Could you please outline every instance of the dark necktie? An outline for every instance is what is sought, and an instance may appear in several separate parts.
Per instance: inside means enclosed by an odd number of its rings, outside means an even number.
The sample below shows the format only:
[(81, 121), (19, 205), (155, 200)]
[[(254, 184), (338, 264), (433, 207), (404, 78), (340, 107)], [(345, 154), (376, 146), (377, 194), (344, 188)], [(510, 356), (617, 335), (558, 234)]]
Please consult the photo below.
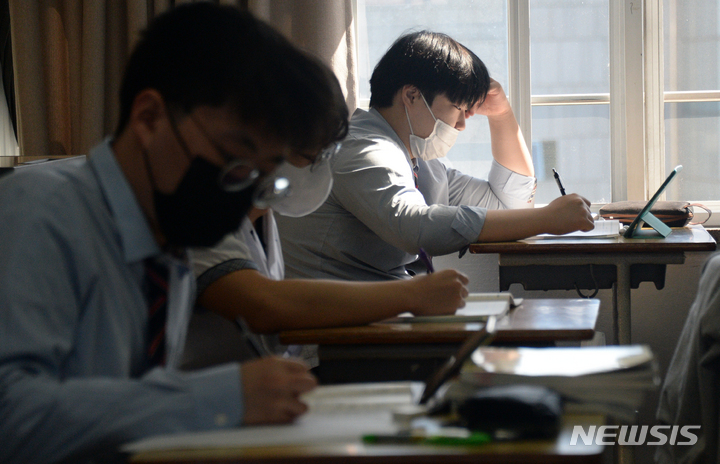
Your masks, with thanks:
[(159, 262), (156, 258), (148, 258), (144, 261), (145, 267), (145, 290), (148, 306), (148, 321), (147, 352), (149, 367), (153, 367), (159, 365), (164, 365), (165, 361), (165, 331), (167, 315), (167, 298), (169, 269), (167, 265)]

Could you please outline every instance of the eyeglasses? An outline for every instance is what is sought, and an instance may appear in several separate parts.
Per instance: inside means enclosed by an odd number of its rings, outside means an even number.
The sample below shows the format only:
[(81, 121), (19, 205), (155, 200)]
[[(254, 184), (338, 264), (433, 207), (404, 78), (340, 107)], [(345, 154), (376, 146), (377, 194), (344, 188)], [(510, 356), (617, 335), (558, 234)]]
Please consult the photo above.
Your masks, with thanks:
[(334, 157), (341, 147), (341, 142), (335, 142), (327, 147), (312, 159), (310, 167), (310, 171), (312, 172), (319, 167), (328, 162)]
[(284, 177), (273, 176), (260, 182), (253, 194), (253, 206), (259, 209), (266, 209), (272, 207), (274, 204), (290, 195), (292, 189), (290, 181)]
[[(253, 194), (253, 205), (260, 209), (266, 209), (276, 202), (290, 195), (290, 181), (285, 177), (272, 176), (263, 178), (260, 171), (253, 162), (233, 157), (212, 139), (204, 127), (191, 114), (190, 117), (207, 140), (226, 162), (221, 171), (218, 178), (218, 186), (227, 192), (237, 192), (247, 188), (256, 183), (258, 184)], [(192, 159), (191, 153), (177, 127), (173, 117), (169, 117), (170, 125), (187, 156)]]
[(230, 192), (237, 192), (249, 187), (257, 182), (257, 185), (253, 193), (253, 205), (259, 209), (266, 209), (270, 207), (275, 203), (287, 197), (291, 192), (291, 186), (290, 182), (287, 178), (278, 176), (261, 177), (258, 169), (254, 168), (252, 164), (245, 160), (233, 160), (225, 165), (218, 180), (220, 187), (224, 190)]

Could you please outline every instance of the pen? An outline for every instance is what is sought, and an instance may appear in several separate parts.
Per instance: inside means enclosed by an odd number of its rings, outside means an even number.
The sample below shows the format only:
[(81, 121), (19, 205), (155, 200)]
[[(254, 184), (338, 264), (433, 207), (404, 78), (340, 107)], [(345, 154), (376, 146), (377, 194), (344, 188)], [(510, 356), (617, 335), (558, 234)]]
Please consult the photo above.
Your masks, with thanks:
[(419, 250), (419, 257), (420, 259), (426, 267), (427, 269), (427, 273), (432, 273), (434, 272), (434, 268), (431, 260), (429, 256), (424, 250), (425, 249), (421, 248)]
[(260, 357), (264, 357), (270, 355), (261, 342), (256, 334), (251, 331), (242, 317), (237, 317), (235, 320), (236, 324), (251, 347), (256, 353)]
[(566, 195), (565, 190), (562, 183), (558, 172), (557, 172), (554, 167), (552, 170), (554, 174), (554, 177), (558, 186), (560, 190), (561, 195)]

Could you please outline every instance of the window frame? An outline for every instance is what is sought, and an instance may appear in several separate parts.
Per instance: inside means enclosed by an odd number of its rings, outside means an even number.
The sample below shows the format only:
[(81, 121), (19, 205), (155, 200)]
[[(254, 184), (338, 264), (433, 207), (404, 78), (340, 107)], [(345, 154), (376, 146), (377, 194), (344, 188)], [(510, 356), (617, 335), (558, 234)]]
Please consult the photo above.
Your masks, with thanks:
[[(528, 146), (532, 146), (532, 107), (537, 106), (580, 105), (610, 105), (610, 128), (612, 201), (633, 200), (648, 200), (666, 178), (664, 104), (672, 102), (695, 102), (720, 101), (720, 91), (698, 91), (664, 92), (663, 0), (609, 0), (609, 51), (610, 93), (599, 94), (531, 95), (530, 19), (530, 0), (506, 0), (508, 13), (508, 97)], [(720, 201), (706, 201), (702, 199), (688, 199), (693, 202), (701, 202), (714, 213), (705, 226), (720, 226)], [(357, 1), (353, 0), (354, 18), (358, 18)], [(701, 221), (707, 214), (697, 209), (697, 216)], [(361, 107), (370, 103), (364, 99), (359, 102)], [(593, 204), (593, 210), (599, 210), (600, 204)]]

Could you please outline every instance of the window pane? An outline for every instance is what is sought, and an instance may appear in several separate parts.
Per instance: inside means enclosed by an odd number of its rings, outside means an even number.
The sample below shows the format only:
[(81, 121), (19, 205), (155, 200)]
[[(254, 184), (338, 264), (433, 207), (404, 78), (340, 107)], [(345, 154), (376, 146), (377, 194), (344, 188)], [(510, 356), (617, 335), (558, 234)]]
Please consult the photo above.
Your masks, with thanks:
[(668, 187), (667, 200), (688, 200), (701, 201), (720, 200), (720, 129), (720, 102), (693, 102), (691, 103), (665, 103), (666, 167), (667, 173), (678, 164), (683, 164), (683, 169), (676, 179)]
[[(360, 99), (370, 99), (369, 80), (375, 65), (396, 39), (403, 33), (425, 29), (448, 34), (471, 50), (483, 60), (493, 78), (497, 80), (507, 89), (507, 8), (505, 0), (477, 0), (471, 3), (440, 0), (358, 0), (359, 61), (358, 66)], [(445, 161), (464, 172), (477, 177), (486, 178), (492, 159), (487, 118), (476, 116), (467, 120), (467, 124)]]
[(530, 0), (531, 57), (531, 72), (532, 76), (531, 91), (533, 95), (599, 93), (609, 93), (609, 0), (587, 0), (580, 2), (571, 2), (564, 0)]
[(575, 192), (580, 194), (594, 203), (603, 203), (611, 201), (611, 169), (610, 162), (609, 105), (575, 105), (571, 106), (538, 106), (533, 108), (532, 116), (533, 124), (533, 160), (538, 180), (536, 203), (548, 203), (559, 195), (559, 190), (553, 178), (552, 168), (556, 168), (560, 175), (567, 193)]
[(665, 76), (665, 91), (691, 91), (720, 89), (720, 29), (719, 22), (720, 6), (716, 0), (664, 0), (663, 9), (664, 20)]
[[(571, 2), (560, 0), (530, 0), (530, 6), (532, 95), (582, 94), (587, 93), (609, 93), (609, 0), (592, 0), (581, 2)], [(611, 200), (609, 105), (574, 105), (570, 106), (534, 106), (532, 114), (532, 153), (538, 180), (537, 203), (548, 203), (560, 194), (552, 174), (552, 168), (557, 168), (567, 192), (577, 192), (593, 202), (606, 202)]]
[(370, 98), (369, 81), (374, 66), (397, 38), (404, 33), (426, 29), (447, 34), (467, 47), (482, 59), (492, 76), (506, 88), (507, 78), (507, 9), (505, 0), (478, 0), (471, 3), (440, 0), (358, 0), (359, 80), (361, 98)]

